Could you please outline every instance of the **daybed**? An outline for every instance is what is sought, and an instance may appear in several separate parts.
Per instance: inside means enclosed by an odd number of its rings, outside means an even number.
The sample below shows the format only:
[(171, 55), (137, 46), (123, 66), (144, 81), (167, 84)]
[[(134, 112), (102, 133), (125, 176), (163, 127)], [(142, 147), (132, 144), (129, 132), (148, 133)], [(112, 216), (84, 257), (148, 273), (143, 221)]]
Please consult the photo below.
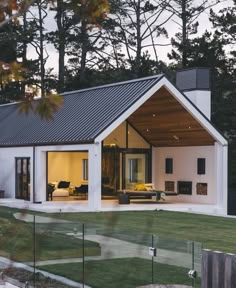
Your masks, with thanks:
[(118, 190), (118, 195), (122, 195), (123, 194), (127, 195), (129, 199), (132, 198), (140, 198), (142, 197), (149, 198), (149, 199), (153, 197), (154, 196), (156, 200), (156, 201), (160, 201), (159, 200), (164, 198), (162, 197), (166, 195), (165, 194), (163, 191), (152, 190), (154, 191), (144, 191), (146, 190), (140, 191), (132, 190), (128, 190), (124, 189), (126, 190)]
[[(157, 201), (161, 200), (167, 194), (163, 191), (155, 190), (155, 189), (152, 183), (149, 183), (145, 184), (137, 184), (134, 190), (129, 189), (119, 190), (118, 191), (118, 199), (120, 204), (129, 204), (131, 198), (151, 198), (154, 196), (156, 200)], [(127, 203), (122, 203), (125, 202)]]

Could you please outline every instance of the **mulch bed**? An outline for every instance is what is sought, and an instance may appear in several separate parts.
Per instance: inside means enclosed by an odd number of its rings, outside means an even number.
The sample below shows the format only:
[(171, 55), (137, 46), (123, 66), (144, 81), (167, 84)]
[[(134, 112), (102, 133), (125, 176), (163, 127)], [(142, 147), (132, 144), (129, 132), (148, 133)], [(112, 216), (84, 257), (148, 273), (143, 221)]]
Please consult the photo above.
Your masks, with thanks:
[[(25, 285), (26, 282), (28, 282), (30, 286), (34, 286), (34, 276), (32, 272), (23, 269), (17, 268), (8, 268), (3, 270), (2, 269), (3, 275), (3, 279), (4, 281), (4, 276), (6, 276), (6, 280), (10, 282), (11, 284), (11, 279), (16, 280)], [(45, 276), (41, 273), (36, 272), (35, 277), (35, 287), (46, 288), (56, 288), (54, 287), (61, 288), (71, 288), (71, 286), (62, 283), (58, 281), (51, 278)], [(26, 286), (21, 286), (24, 287)]]

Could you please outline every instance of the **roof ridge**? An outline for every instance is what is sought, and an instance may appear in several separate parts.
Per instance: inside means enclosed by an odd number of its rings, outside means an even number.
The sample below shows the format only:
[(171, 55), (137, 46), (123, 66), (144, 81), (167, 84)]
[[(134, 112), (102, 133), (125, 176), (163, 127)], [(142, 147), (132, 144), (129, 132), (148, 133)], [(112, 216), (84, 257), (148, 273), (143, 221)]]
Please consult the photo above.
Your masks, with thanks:
[(159, 73), (161, 74), (158, 74), (150, 76), (139, 78), (128, 80), (118, 82), (97, 86), (81, 89), (65, 92), (61, 93), (62, 96), (66, 96), (66, 95), (70, 94), (70, 95), (74, 93), (83, 92), (92, 90), (115, 86), (127, 84), (140, 81), (150, 80), (156, 78), (160, 79), (159, 78), (165, 74), (163, 73)]
[[(114, 83), (107, 84), (81, 89), (71, 91), (60, 93), (59, 94), (63, 96), (70, 95), (75, 93), (87, 91), (109, 87), (121, 85), (127, 84), (140, 81), (150, 80), (155, 78), (159, 78), (165, 74), (161, 73), (160, 74), (139, 78), (128, 80), (118, 82)], [(3, 104), (0, 104), (0, 108), (7, 106), (14, 105), (16, 105), (20, 103), (20, 101), (16, 101), (16, 102), (7, 103)], [(39, 100), (41, 99), (33, 99), (33, 101)]]

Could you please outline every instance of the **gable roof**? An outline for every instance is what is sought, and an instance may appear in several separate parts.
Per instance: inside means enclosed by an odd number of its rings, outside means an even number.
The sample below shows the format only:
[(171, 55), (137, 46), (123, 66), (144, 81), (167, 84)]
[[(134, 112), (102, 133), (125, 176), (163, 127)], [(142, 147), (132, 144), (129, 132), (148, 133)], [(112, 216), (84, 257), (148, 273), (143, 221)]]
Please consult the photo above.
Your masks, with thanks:
[(0, 146), (4, 147), (13, 146), (24, 146), (39, 145), (62, 144), (87, 143), (93, 143), (97, 136), (100, 134), (120, 116), (163, 78), (163, 74), (155, 76), (129, 81), (71, 92), (62, 94), (64, 97), (64, 102), (60, 110), (54, 114), (54, 119), (50, 121), (42, 121), (39, 116), (32, 113), (28, 115), (23, 114), (19, 114), (18, 108), (16, 104), (0, 105)]

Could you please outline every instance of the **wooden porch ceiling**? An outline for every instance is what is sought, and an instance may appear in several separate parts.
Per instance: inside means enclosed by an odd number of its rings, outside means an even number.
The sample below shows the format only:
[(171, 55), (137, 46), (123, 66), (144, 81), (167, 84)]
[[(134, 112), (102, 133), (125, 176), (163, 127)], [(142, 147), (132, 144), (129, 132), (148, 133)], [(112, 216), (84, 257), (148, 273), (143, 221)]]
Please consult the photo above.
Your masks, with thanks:
[(214, 139), (189, 113), (165, 88), (162, 88), (158, 91), (127, 119), (128, 121), (151, 145), (161, 147), (180, 146), (192, 146), (213, 145), (215, 141)]

